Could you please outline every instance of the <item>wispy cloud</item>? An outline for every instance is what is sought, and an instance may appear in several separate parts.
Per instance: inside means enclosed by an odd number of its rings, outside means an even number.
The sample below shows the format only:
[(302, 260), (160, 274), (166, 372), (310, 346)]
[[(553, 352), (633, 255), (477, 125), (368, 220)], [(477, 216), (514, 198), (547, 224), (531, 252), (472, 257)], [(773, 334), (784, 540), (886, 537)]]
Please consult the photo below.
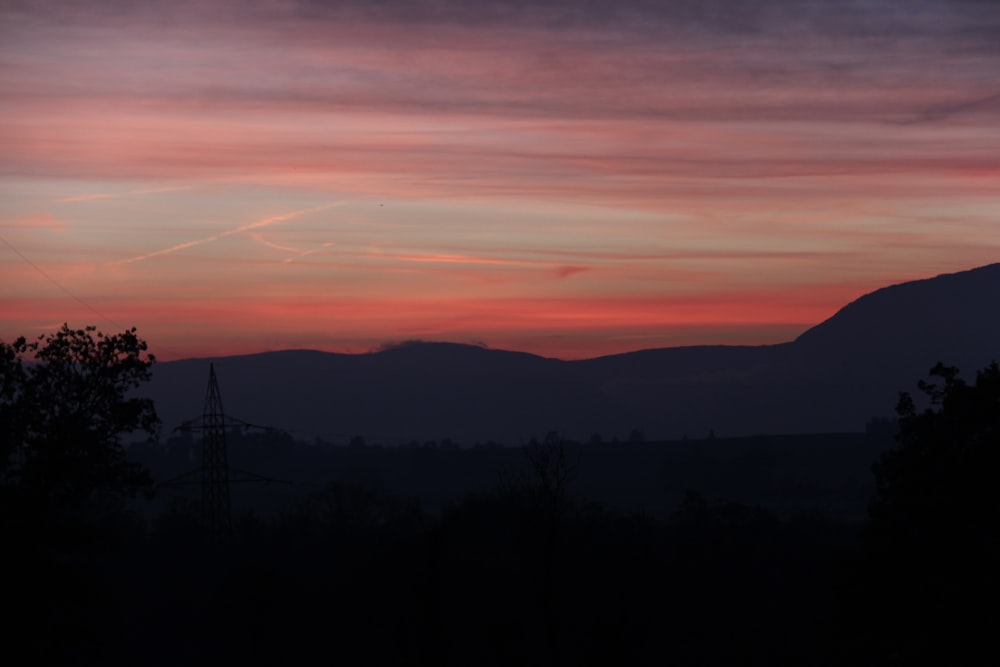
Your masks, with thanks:
[(92, 201), (111, 198), (117, 195), (109, 193), (88, 193), (90, 194), (85, 194), (63, 197), (53, 200), (57, 203), (68, 203)]
[(110, 193), (106, 192), (96, 193), (88, 193), (61, 197), (54, 200), (55, 203), (70, 203), (94, 201), (121, 197), (125, 197), (137, 195), (154, 194), (190, 190), (192, 186), (165, 186), (149, 188), (133, 189), (118, 193)]
[(555, 275), (561, 279), (567, 278), (577, 274), (591, 270), (591, 267), (583, 266), (560, 266), (555, 269)]
[(589, 266), (563, 264), (549, 259), (532, 259), (484, 255), (431, 252), (388, 252), (380, 250), (360, 254), (361, 257), (395, 262), (436, 265), (457, 265), (462, 267), (491, 269), (529, 269), (542, 271), (557, 279), (565, 279), (593, 269)]
[[(260, 285), (253, 308), (240, 304), (208, 328), (219, 347), (286, 312), (290, 326), (320, 334), (342, 327), (357, 341), (422, 330), (490, 341), (551, 337), (567, 347), (593, 345), (598, 337), (663, 342), (669, 328), (816, 321), (835, 301), (874, 286), (994, 259), (999, 145), (996, 74), (1000, 69), (1000, 4), (984, 0), (670, 0), (337, 0), (147, 0), (54, 0), (43, 3), (0, 3), (0, 123), (2, 223), (54, 277), (72, 260), (97, 267), (78, 279), (83, 293), (121, 300), (123, 311), (187, 332), (186, 324), (158, 319), (160, 309), (209, 322), (226, 302)], [(335, 219), (277, 226), (323, 208), (309, 208), (322, 201), (347, 201)], [(0, 296), (24, 290), (23, 263), (1, 266)], [(217, 242), (211, 263), (178, 261), (186, 250)], [(39, 297), (31, 322), (58, 320)], [(802, 300), (773, 297), (787, 284), (802, 285)], [(65, 234), (23, 231), (65, 225)], [(244, 233), (251, 246), (224, 242)], [(123, 267), (154, 260), (139, 273)]]
[(990, 95), (960, 102), (935, 106), (917, 114), (912, 118), (902, 120), (897, 122), (904, 125), (942, 121), (957, 116), (969, 114), (986, 114), (994, 118), (1000, 118), (1000, 93)]
[(37, 229), (64, 230), (68, 226), (66, 220), (57, 217), (50, 212), (39, 212), (41, 213), (30, 214), (12, 218), (7, 221), (0, 220), (0, 228), (15, 229)]

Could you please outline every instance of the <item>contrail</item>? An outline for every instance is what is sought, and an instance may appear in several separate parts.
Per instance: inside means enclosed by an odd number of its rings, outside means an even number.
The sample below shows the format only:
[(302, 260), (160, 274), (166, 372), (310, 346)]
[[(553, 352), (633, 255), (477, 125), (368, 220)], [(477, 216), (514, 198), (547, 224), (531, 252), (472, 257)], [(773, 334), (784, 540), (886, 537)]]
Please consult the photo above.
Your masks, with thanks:
[(214, 241), (250, 230), (267, 226), (307, 214), (331, 208), (340, 204), (340, 201), (313, 208), (304, 209), (266, 218), (210, 236), (178, 244), (156, 251), (115, 262), (112, 264), (128, 264), (175, 252)]
[(292, 254), (290, 256), (282, 260), (282, 263), (290, 263), (298, 258), (307, 256), (319, 253), (333, 245), (332, 242), (323, 242), (320, 247), (304, 250), (275, 243), (263, 238), (263, 236), (255, 233), (250, 235), (254, 241), (271, 248)]

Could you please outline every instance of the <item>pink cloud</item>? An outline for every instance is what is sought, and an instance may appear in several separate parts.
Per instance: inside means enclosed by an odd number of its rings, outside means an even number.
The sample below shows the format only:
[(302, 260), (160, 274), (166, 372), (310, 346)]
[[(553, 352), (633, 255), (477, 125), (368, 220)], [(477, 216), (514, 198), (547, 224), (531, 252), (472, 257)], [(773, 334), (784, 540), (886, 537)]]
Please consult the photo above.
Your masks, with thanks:
[(555, 271), (556, 276), (561, 279), (567, 278), (577, 274), (591, 270), (591, 267), (581, 266), (560, 266)]
[(0, 228), (29, 229), (65, 230), (68, 225), (64, 219), (58, 218), (49, 212), (41, 212), (17, 217), (4, 221), (0, 221)]
[(84, 202), (110, 198), (115, 195), (108, 193), (92, 193), (90, 194), (86, 194), (63, 197), (53, 200), (58, 203)]
[[(867, 287), (995, 260), (1000, 244), (991, 233), (1000, 201), (995, 75), (1000, 65), (990, 29), (999, 19), (984, 3), (932, 3), (919, 0), (906, 15), (885, 10), (885, 3), (853, 3), (840, 9), (765, 0), (742, 12), (732, 3), (514, 3), (384, 3), (181, 3), (52, 3), (3, 7), (0, 59), (3, 226), (28, 256), (116, 319), (138, 319), (174, 345), (219, 349), (308, 337), (325, 345), (364, 345), (411, 332), (552, 350), (601, 350), (731, 333), (734, 342), (772, 340), (802, 323), (814, 323)], [(59, 320), (55, 313), (78, 313), (80, 304), (24, 280), (31, 268), (18, 261), (3, 268), (7, 292), (27, 288), (36, 302), (7, 301), (2, 326)], [(309, 215), (319, 201), (346, 201), (344, 216)]]

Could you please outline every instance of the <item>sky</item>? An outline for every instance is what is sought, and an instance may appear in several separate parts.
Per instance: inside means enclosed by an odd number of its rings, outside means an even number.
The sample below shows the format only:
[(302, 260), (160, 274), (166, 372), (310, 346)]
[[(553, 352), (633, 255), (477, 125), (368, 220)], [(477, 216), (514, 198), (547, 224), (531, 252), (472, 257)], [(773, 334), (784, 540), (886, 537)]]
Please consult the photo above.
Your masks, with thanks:
[(1000, 262), (1000, 3), (993, 0), (591, 0), (480, 0), (16, 1), (0, 0), (0, 340), (93, 323), (107, 332), (136, 326), (160, 360), (294, 348), (360, 353), (406, 340), (454, 341), (570, 359), (672, 345), (777, 343), (789, 340), (879, 286)]

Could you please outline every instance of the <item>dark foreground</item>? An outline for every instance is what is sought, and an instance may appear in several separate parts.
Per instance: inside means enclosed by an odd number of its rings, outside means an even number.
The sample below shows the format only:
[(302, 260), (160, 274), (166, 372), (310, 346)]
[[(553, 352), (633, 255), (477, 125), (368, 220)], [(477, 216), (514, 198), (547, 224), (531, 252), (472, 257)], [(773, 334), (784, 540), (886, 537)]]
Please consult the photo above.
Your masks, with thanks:
[[(544, 665), (809, 665), (922, 664), (923, 660), (975, 665), (993, 617), (971, 611), (978, 587), (966, 580), (955, 554), (936, 553), (900, 558), (868, 520), (833, 504), (806, 501), (832, 492), (800, 469), (798, 487), (789, 479), (794, 468), (770, 440), (755, 443), (716, 443), (714, 465), (683, 458), (684, 446), (621, 445), (616, 458), (579, 450), (553, 440), (520, 450), (342, 449), (328, 455), (357, 463), (343, 477), (377, 476), (382, 481), (337, 479), (299, 493), (279, 491), (283, 502), (262, 511), (234, 494), (236, 509), (232, 534), (208, 535), (203, 531), (194, 497), (161, 491), (156, 511), (148, 518), (117, 504), (48, 512), (21, 496), (7, 497), (9, 607), (17, 611), (10, 635), (40, 662), (107, 664), (211, 664)], [(393, 465), (446, 471), (449, 479), (485, 460), (505, 461), (482, 487), (453, 499), (435, 497), (430, 508), (385, 481)], [(657, 450), (657, 460), (676, 468), (685, 460), (698, 490), (678, 494), (668, 510), (636, 511), (644, 482), (631, 490), (621, 481), (633, 467), (612, 468), (609, 461), (632, 461), (645, 470)], [(783, 469), (792, 502), (750, 504), (756, 485), (731, 487), (744, 501), (724, 500), (716, 493), (741, 465), (748, 476), (763, 475), (769, 489)], [(854, 498), (871, 490), (849, 487), (836, 492)], [(876, 445), (859, 435), (857, 457)], [(660, 467), (648, 474), (666, 484), (671, 476)], [(825, 467), (817, 449), (810, 461)]]

